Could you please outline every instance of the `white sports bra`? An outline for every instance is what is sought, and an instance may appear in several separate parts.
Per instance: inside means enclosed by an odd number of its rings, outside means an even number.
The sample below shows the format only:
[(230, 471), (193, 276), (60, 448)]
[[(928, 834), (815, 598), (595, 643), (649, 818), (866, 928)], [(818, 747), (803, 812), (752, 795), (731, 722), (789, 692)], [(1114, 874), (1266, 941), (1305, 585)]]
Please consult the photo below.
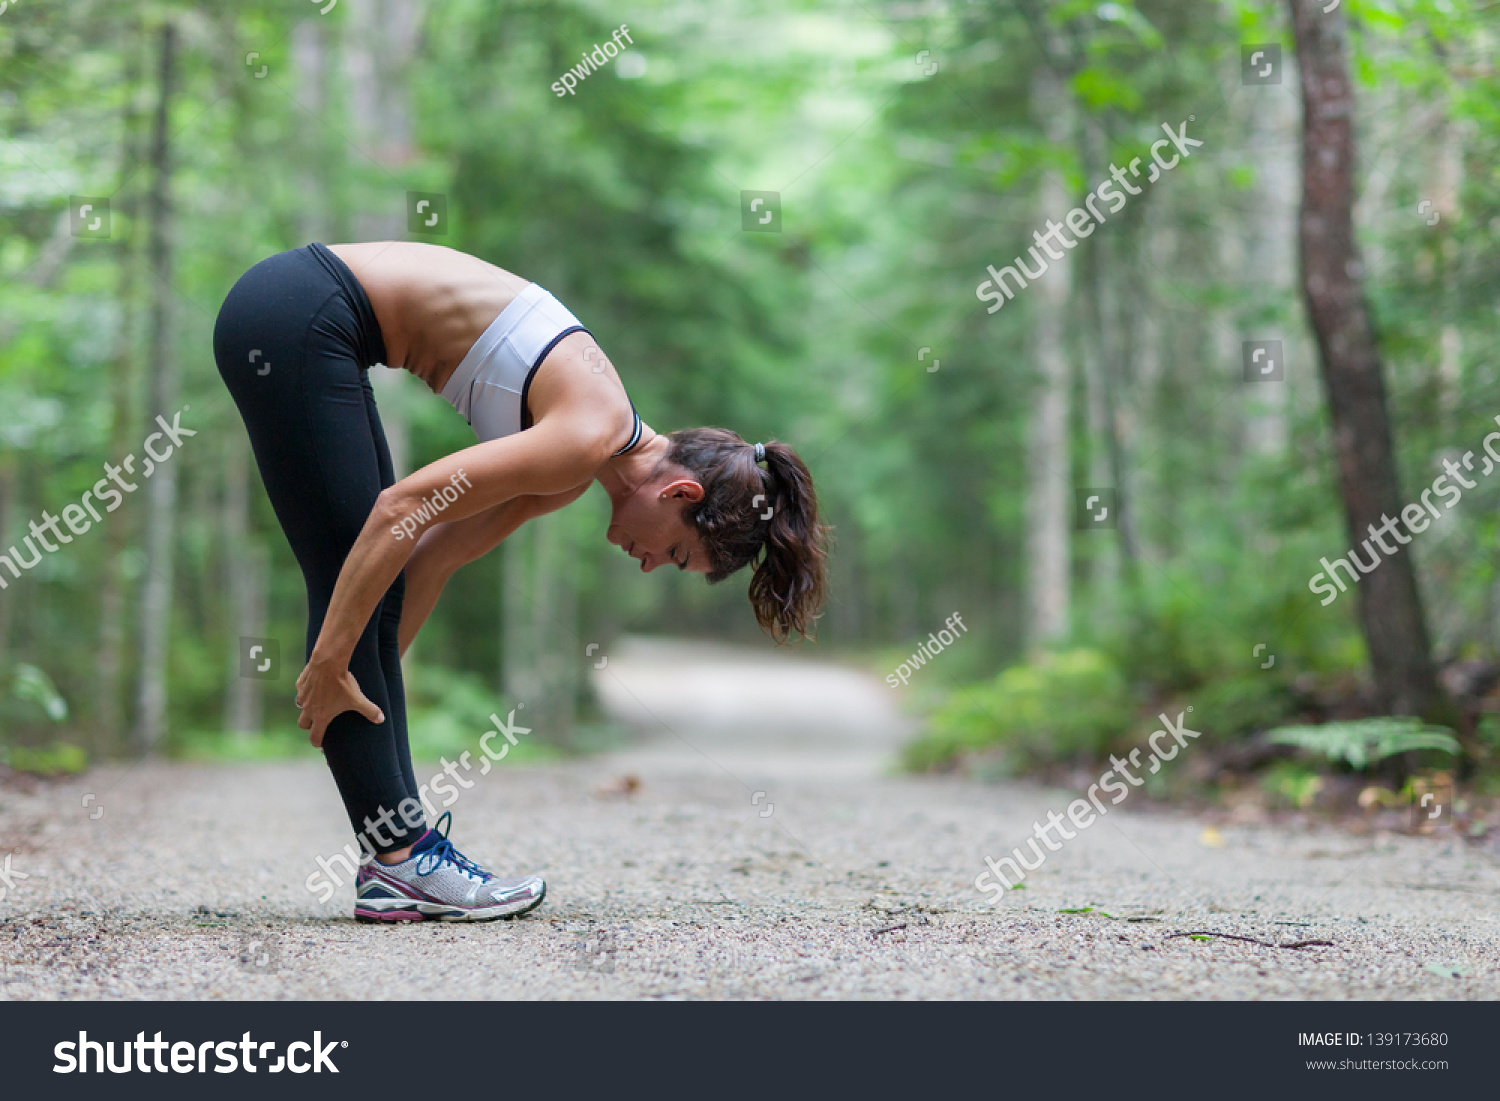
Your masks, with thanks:
[[(469, 423), (482, 443), (521, 431), (525, 426), (527, 392), (537, 367), (561, 339), (575, 332), (589, 332), (561, 302), (536, 283), (530, 283), (493, 321), (466, 354), (440, 393)], [(635, 413), (632, 436), (615, 455), (626, 453), (639, 442), (643, 428), (639, 413)]]

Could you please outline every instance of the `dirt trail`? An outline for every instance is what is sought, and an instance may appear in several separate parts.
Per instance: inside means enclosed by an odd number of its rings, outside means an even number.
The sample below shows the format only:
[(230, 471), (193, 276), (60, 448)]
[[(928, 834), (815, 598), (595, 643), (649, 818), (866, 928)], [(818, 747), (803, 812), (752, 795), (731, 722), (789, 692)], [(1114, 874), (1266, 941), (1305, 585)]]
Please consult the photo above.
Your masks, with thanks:
[[(614, 646), (594, 682), (608, 709), (641, 729), (629, 751), (545, 767), (497, 766), (453, 804), (459, 846), (498, 870), (542, 871), (550, 897), (532, 916), (506, 923), (373, 928), (353, 923), (347, 884), (324, 905), (303, 885), (348, 839), (332, 783), (319, 761), (248, 766), (145, 765), (104, 769), (30, 794), (0, 791), (0, 854), (10, 853), (11, 884), (0, 902), (0, 998), (568, 998), (572, 997), (937, 998), (1495, 998), (1500, 995), (1500, 873), (1490, 852), (1447, 841), (1271, 827), (1219, 828), (1219, 847), (1204, 846), (1202, 822), (1124, 805), (1069, 841), (996, 906), (972, 886), (985, 861), (1024, 842), (1033, 821), (1064, 809), (1077, 792), (895, 775), (888, 767), (908, 725), (879, 679), (805, 659), (715, 646), (637, 641)], [(598, 794), (627, 774), (640, 780), (632, 795)], [(1249, 940), (1173, 936), (1202, 931)], [(1332, 946), (1275, 947), (1302, 941), (1330, 941)]]

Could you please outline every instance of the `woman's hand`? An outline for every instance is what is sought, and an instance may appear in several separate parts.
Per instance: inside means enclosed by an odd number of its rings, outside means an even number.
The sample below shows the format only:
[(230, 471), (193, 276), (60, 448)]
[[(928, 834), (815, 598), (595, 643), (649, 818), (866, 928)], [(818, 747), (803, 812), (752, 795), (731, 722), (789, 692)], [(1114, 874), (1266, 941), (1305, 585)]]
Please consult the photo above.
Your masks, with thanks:
[[(589, 414), (585, 403), (577, 403), (582, 412), (545, 414), (532, 429), (469, 447), (438, 460), (380, 492), (360, 534), (343, 562), (311, 659), (298, 680), (299, 727), (310, 730), (312, 745), (320, 747), (328, 724), (341, 713), (354, 709), (373, 722), (383, 722), (379, 709), (365, 697), (348, 669), (348, 658), (381, 601), (412, 555), (415, 543), (407, 537), (404, 520), (412, 518), (418, 505), (448, 484), (470, 486), (446, 507), (446, 524), (453, 525), (518, 497), (581, 494), (616, 442)], [(500, 510), (500, 527), (515, 518)], [(416, 623), (401, 641), (404, 646), (415, 632)]]
[(380, 709), (364, 695), (346, 662), (327, 663), (315, 657), (306, 666), (296, 682), (296, 702), (301, 711), (299, 726), (310, 731), (310, 742), (315, 747), (321, 747), (327, 726), (338, 715), (351, 710), (357, 711), (372, 723), (382, 723), (385, 719)]

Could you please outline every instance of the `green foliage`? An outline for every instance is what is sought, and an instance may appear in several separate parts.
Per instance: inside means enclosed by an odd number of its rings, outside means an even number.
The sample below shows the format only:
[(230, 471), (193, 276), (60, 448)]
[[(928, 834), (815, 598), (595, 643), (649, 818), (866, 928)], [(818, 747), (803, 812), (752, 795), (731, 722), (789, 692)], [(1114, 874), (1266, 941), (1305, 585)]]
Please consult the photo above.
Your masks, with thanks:
[(262, 731), (248, 734), (215, 729), (183, 731), (179, 738), (174, 755), (186, 760), (225, 761), (246, 761), (306, 760), (319, 751), (310, 746), (308, 732), (292, 724), (268, 724)]
[(1261, 778), (1261, 788), (1273, 799), (1287, 806), (1302, 809), (1309, 808), (1324, 785), (1324, 780), (1315, 769), (1298, 762), (1278, 761), (1271, 766)]
[(1074, 77), (1073, 87), (1081, 99), (1092, 109), (1115, 105), (1129, 111), (1140, 107), (1141, 94), (1131, 85), (1107, 69), (1099, 67), (1082, 68)]
[[(149, 166), (131, 162), (155, 106), (153, 30), (162, 17), (183, 18), (177, 103), (173, 104), (175, 332), (181, 394), (200, 433), (182, 453), (170, 664), (172, 751), (252, 755), (305, 752), (305, 737), (287, 727), (289, 680), (264, 688), (271, 730), (257, 740), (218, 735), (236, 647), (225, 512), (231, 440), (243, 432), (208, 354), (217, 305), (244, 269), (278, 249), (385, 233), (408, 188), (448, 194), (452, 244), (556, 291), (600, 338), (646, 421), (661, 432), (705, 421), (792, 443), (808, 462), (837, 542), (821, 645), (906, 652), (957, 607), (973, 628), (913, 694), (974, 678), (936, 713), (911, 760), (926, 766), (979, 747), (1006, 747), (1019, 765), (1099, 750), (1132, 723), (1135, 692), (1192, 698), (1214, 736), (1240, 737), (1287, 720), (1291, 677), (1348, 678), (1365, 663), (1351, 593), (1325, 609), (1305, 588), (1319, 558), (1346, 548), (1314, 358), (1296, 286), (1257, 278), (1244, 253), (1297, 198), (1261, 203), (1268, 154), (1296, 137), (1264, 128), (1271, 91), (1235, 84), (1241, 42), (1290, 42), (1284, 4), (1261, 0), (991, 0), (922, 7), (646, 0), (632, 48), (650, 64), (637, 80), (609, 65), (564, 98), (549, 83), (616, 23), (591, 5), (560, 0), (468, 0), (422, 5), (410, 64), (378, 65), (377, 87), (353, 88), (351, 51), (398, 21), (356, 28), (344, 4), (325, 19), (287, 5), (12, 3), (0, 39), (0, 549), (24, 536), (27, 520), (72, 501), (144, 437), (149, 286), (142, 261)], [(1500, 84), (1493, 65), (1492, 9), (1477, 0), (1347, 0), (1357, 71), (1362, 244), (1405, 486), (1428, 485), (1443, 454), (1478, 444), (1500, 411), (1494, 278), (1500, 253)], [(987, 264), (1007, 262), (1097, 181), (1189, 116), (1205, 146), (1074, 249), (1064, 353), (1075, 378), (1066, 464), (1073, 485), (1109, 467), (1099, 416), (1110, 383), (1132, 531), (1079, 536), (1070, 550), (1074, 649), (1025, 667), (1029, 442), (1038, 376), (1034, 292), (989, 316), (973, 296)], [(84, 737), (100, 722), (98, 648), (107, 593), (120, 598), (122, 729), (98, 732), (94, 750), (122, 750), (137, 678), (144, 493), (0, 593), (0, 728), (6, 740), (40, 745), (57, 735), (59, 702)], [(494, 554), (458, 573), (424, 629), (410, 678), (413, 749), (422, 757), (463, 752), (508, 708), (489, 686), (501, 665), (501, 565)], [(601, 538), (604, 505), (587, 499), (588, 536), (563, 570), (577, 585), (581, 637), (606, 639), (623, 628), (761, 640), (744, 607), (744, 575), (717, 587), (664, 570), (642, 579)], [(1438, 653), (1491, 659), (1500, 650), (1492, 604), (1500, 579), (1500, 479), (1490, 478), (1412, 548)], [(267, 625), (294, 675), (306, 600), (296, 564), (253, 474), (250, 540), (269, 552)], [(1239, 382), (1238, 341), (1264, 331), (1286, 339), (1285, 444), (1252, 446), (1261, 397)], [(455, 413), (419, 393), (406, 428), (416, 466), (473, 442)], [(1069, 125), (1038, 115), (1030, 90), (1052, 38), (1068, 53)], [(115, 232), (110, 242), (70, 237), (68, 194), (111, 195)], [(783, 233), (741, 233), (739, 190), (782, 189)], [(409, 144), (387, 149), (352, 117), (372, 90), (383, 118), (410, 121)], [(1413, 214), (1451, 158), (1459, 190), (1435, 226)], [(221, 47), (237, 41), (260, 52), (272, 75), (256, 81)], [(1111, 351), (1090, 319), (1095, 293), (1122, 319)], [(1063, 173), (1067, 206), (1044, 210), (1040, 182), (1049, 169)], [(913, 62), (921, 47), (942, 67), (929, 78)]]
[(1210, 729), (1203, 732), (1219, 739), (1232, 740), (1269, 728), (1287, 717), (1294, 707), (1294, 702), (1284, 680), (1268, 671), (1257, 672), (1211, 680), (1193, 691), (1193, 699), (1199, 713), (1213, 717)]
[(0, 668), (0, 759), (17, 771), (51, 775), (81, 771), (87, 763), (87, 755), (82, 748), (55, 740), (56, 728), (70, 715), (67, 704), (46, 672), (37, 666), (22, 661)]
[[(509, 702), (477, 676), (438, 665), (409, 666), (406, 673), (408, 733), (413, 760), (430, 761), (442, 758), (456, 761), (466, 750), (475, 762), (483, 758), (479, 739), (488, 731), (498, 729), (493, 714), (502, 722), (511, 722), (511, 712), (517, 705)], [(556, 753), (536, 732), (518, 735), (520, 741), (507, 752), (505, 762), (543, 759)], [(525, 710), (514, 711), (514, 726), (527, 727)], [(498, 743), (491, 741), (491, 748), (497, 753), (506, 740), (501, 738)]]
[(42, 717), (54, 723), (63, 721), (68, 716), (68, 707), (50, 677), (41, 669), (29, 663), (17, 662), (10, 669), (5, 693), (0, 699), (4, 709), (0, 714), (6, 729), (11, 729), (11, 723), (22, 723)]
[(1357, 771), (1388, 757), (1405, 752), (1423, 750), (1437, 750), (1453, 755), (1460, 754), (1461, 745), (1448, 728), (1426, 724), (1416, 717), (1391, 717), (1283, 727), (1270, 731), (1267, 737), (1271, 743), (1298, 747), (1314, 753), (1322, 753), (1329, 761), (1343, 761)]
[(1477, 724), (1476, 733), (1480, 741), (1492, 753), (1500, 752), (1500, 716), (1492, 713), (1487, 713), (1481, 716)]
[(55, 776), (81, 773), (87, 766), (88, 760), (87, 753), (77, 745), (55, 741), (44, 747), (14, 747), (9, 752), (9, 764), (15, 771), (47, 776)]
[(989, 682), (958, 690), (929, 719), (923, 735), (908, 747), (906, 761), (909, 767), (924, 768), (940, 765), (963, 753), (994, 747), (1013, 753), (1028, 764), (1069, 759), (1078, 754), (1096, 755), (1128, 728), (1134, 716), (1134, 707), (1123, 676), (1104, 652), (1079, 649), (1046, 654), (1033, 664), (1012, 666)]

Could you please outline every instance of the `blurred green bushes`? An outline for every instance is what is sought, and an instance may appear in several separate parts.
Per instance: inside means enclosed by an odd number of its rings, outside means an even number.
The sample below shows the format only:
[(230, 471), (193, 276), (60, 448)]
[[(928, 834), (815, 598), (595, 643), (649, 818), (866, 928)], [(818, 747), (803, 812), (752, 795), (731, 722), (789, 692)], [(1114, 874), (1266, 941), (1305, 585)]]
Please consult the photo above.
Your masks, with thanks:
[[(502, 722), (511, 722), (510, 711), (516, 706), (476, 675), (444, 666), (418, 665), (409, 669), (405, 675), (409, 742), (413, 761), (456, 760), (466, 751), (476, 760), (482, 756), (478, 739), (497, 726), (492, 714)], [(559, 750), (534, 733), (519, 735), (519, 740), (506, 755), (505, 762), (545, 759), (558, 756)], [(528, 727), (525, 711), (516, 711), (513, 726)]]
[(1009, 667), (991, 680), (957, 690), (933, 713), (922, 736), (908, 746), (904, 758), (909, 768), (923, 769), (941, 766), (968, 752), (997, 747), (1007, 752), (1009, 771), (1068, 759), (1081, 753), (1096, 756), (1131, 724), (1135, 708), (1127, 683), (1117, 663), (1101, 650), (1075, 649), (1042, 655), (1035, 663)]
[(81, 772), (87, 766), (88, 757), (83, 749), (58, 738), (62, 723), (69, 717), (68, 705), (47, 673), (35, 665), (18, 662), (0, 667), (0, 731), (5, 735), (0, 741), (0, 761), (15, 771), (50, 776)]

